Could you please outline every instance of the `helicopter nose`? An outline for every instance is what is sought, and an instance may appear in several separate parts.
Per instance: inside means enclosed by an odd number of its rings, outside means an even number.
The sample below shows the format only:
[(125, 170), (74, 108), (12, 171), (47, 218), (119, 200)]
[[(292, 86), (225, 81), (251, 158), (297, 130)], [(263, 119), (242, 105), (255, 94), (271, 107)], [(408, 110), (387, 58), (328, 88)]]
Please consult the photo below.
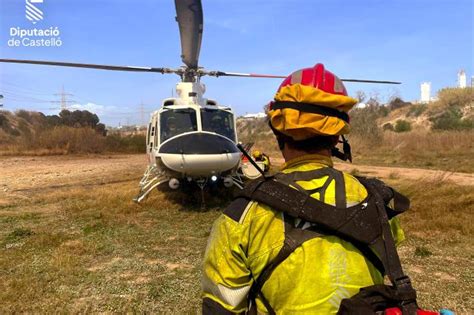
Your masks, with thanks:
[(214, 154), (235, 153), (239, 153), (239, 151), (234, 142), (233, 142), (227, 138), (213, 134), (203, 133), (192, 133), (190, 134), (184, 134), (168, 140), (160, 146), (159, 153), (168, 154)]

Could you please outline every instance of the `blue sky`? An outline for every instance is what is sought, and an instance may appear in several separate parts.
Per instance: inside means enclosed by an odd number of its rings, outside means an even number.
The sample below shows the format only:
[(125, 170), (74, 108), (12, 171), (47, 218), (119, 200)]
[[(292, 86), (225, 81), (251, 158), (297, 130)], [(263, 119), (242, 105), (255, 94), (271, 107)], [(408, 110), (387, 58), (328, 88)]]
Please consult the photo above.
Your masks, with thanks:
[[(404, 82), (399, 86), (346, 84), (350, 93), (360, 90), (384, 98), (397, 94), (407, 100), (419, 99), (420, 82), (431, 81), (433, 92), (443, 87), (456, 85), (457, 71), (464, 68), (469, 78), (474, 75), (473, 32), (473, 0), (409, 0), (387, 1), (365, 0), (266, 0), (256, 1), (203, 0), (204, 30), (200, 64), (210, 70), (278, 74), (286, 75), (299, 68), (311, 66), (317, 62), (322, 62), (341, 78), (358, 78), (396, 80)], [(0, 57), (109, 64), (177, 67), (181, 65), (178, 27), (175, 18), (174, 0), (87, 0), (75, 1), (45, 0), (39, 5), (45, 17), (34, 25), (25, 18), (25, 0), (0, 0)], [(95, 110), (104, 122), (111, 125), (140, 122), (140, 102), (148, 112), (159, 107), (162, 98), (170, 96), (178, 77), (173, 75), (121, 72), (26, 65), (0, 64), (0, 94), (4, 95), (4, 108), (10, 110), (21, 108), (53, 113), (58, 105), (47, 101), (60, 99), (56, 95), (63, 85), (66, 91), (74, 95), (69, 99), (76, 101), (76, 107)], [(232, 106), (238, 115), (257, 112), (271, 99), (280, 82), (278, 79), (206, 78), (202, 79), (207, 87), (206, 97), (217, 99), (220, 103)], [(8, 47), (11, 27), (44, 29), (58, 26), (62, 43), (62, 47)]]

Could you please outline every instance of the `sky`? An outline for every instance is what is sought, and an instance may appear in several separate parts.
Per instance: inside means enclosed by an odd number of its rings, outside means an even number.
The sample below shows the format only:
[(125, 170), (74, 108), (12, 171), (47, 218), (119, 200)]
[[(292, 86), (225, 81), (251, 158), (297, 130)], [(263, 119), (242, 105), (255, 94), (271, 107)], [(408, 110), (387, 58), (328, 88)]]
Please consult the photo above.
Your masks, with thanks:
[[(409, 101), (420, 99), (420, 82), (432, 82), (432, 94), (444, 87), (456, 85), (458, 71), (464, 68), (469, 82), (474, 73), (473, 35), (474, 0), (252, 0), (233, 1), (225, 0), (203, 0), (204, 30), (199, 64), (209, 70), (287, 75), (298, 69), (312, 66), (320, 61), (340, 78), (354, 78), (402, 81), (402, 85), (359, 84), (347, 83), (346, 87), (352, 96), (360, 89), (370, 96), (377, 96), (383, 100), (395, 95)], [(25, 15), (25, 0), (0, 0), (0, 58), (33, 59), (134, 66), (181, 67), (179, 33), (175, 17), (174, 0), (46, 0), (33, 5), (43, 13), (43, 17), (34, 24)], [(151, 111), (158, 109), (163, 98), (170, 97), (179, 77), (172, 75), (95, 70), (12, 64), (0, 64), (0, 95), (4, 96), (3, 109), (14, 111), (21, 108), (51, 114), (59, 112), (59, 94), (64, 85), (70, 109), (86, 109), (97, 113), (102, 121), (111, 126), (144, 123)], [(215, 78), (204, 77), (202, 81), (206, 86), (206, 96), (233, 108), (237, 115), (260, 112), (265, 104), (271, 100), (280, 83), (281, 79)], [(13, 33), (18, 29), (58, 29), (61, 46), (39, 47), (9, 45), (9, 40), (21, 38)], [(145, 113), (143, 119), (141, 106)]]

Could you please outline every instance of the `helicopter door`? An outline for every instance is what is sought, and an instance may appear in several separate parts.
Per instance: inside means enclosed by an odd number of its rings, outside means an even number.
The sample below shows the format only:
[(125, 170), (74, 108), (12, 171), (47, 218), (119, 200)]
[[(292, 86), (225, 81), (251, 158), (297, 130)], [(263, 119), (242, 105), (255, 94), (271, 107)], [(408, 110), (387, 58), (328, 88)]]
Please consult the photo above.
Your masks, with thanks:
[(157, 117), (153, 116), (148, 126), (147, 139), (147, 153), (152, 153), (153, 150), (156, 145), (157, 133), (157, 127), (156, 122), (157, 124), (156, 118)]

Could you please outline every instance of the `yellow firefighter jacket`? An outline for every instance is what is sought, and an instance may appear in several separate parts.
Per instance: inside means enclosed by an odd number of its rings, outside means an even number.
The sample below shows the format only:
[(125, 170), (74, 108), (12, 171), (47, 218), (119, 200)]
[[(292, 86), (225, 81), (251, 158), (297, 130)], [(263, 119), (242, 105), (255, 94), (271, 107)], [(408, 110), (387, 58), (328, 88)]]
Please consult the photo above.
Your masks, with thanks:
[[(208, 242), (203, 265), (203, 313), (241, 313), (248, 310), (248, 294), (253, 282), (280, 251), (284, 241), (284, 214), (273, 210), (252, 200), (239, 208), (228, 209), (215, 222)], [(277, 267), (263, 286), (261, 291), (277, 314), (335, 314), (339, 307), (341, 300), (355, 295), (362, 287), (383, 283), (383, 278), (379, 271), (350, 243), (335, 236), (321, 235), (305, 242)], [(360, 203), (367, 195), (366, 188), (348, 173), (337, 172), (343, 176), (325, 176), (289, 183), (292, 187), (308, 191), (312, 197), (333, 205), (341, 202), (340, 197), (336, 198), (336, 187), (345, 187), (343, 202), (347, 207)], [(332, 160), (328, 157), (317, 155), (307, 155), (290, 161), (283, 166), (282, 173), (290, 176), (297, 173), (316, 172), (324, 168), (332, 168)], [(398, 243), (405, 238), (396, 217), (390, 221), (394, 240)], [(258, 297), (256, 301), (258, 313), (267, 313), (266, 308)], [(294, 224), (303, 229), (310, 223), (298, 221)]]

